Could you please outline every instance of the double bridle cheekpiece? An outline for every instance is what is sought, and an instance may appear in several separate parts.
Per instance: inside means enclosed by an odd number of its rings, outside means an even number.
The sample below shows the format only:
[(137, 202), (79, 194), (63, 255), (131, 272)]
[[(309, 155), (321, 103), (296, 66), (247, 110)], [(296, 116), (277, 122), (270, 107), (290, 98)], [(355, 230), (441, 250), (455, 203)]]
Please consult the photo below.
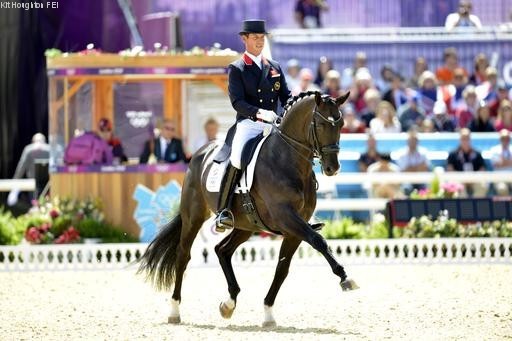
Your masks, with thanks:
[[(308, 144), (298, 141), (282, 132), (279, 128), (276, 129), (278, 133), (283, 139), (286, 142), (290, 141), (308, 151), (310, 156), (306, 159), (311, 163), (314, 157), (322, 159), (324, 155), (334, 153), (338, 153), (340, 149), (338, 143), (321, 146), (318, 138), (317, 127), (317, 122), (315, 117), (318, 117), (324, 121), (332, 125), (332, 126), (336, 126), (342, 119), (342, 115), (337, 119), (335, 121), (333, 117), (325, 118), (318, 110), (318, 106), (316, 103), (313, 112), (313, 118), (311, 122), (310, 127), (308, 131), (308, 141), (313, 140), (312, 143)], [(292, 146), (292, 147), (300, 156), (305, 157)]]

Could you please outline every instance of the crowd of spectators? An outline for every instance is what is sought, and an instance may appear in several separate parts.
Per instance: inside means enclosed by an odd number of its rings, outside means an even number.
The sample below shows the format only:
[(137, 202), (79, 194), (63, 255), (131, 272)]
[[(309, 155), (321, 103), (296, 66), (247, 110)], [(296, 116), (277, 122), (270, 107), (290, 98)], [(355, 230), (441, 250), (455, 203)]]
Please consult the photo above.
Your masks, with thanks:
[(327, 56), (320, 57), (316, 73), (308, 68), (301, 68), (300, 61), (295, 58), (287, 62), (287, 81), (294, 96), (303, 91), (317, 90), (335, 97), (350, 90), (350, 97), (342, 112), (347, 115), (349, 123), (344, 129), (343, 133), (359, 133), (364, 129), (376, 134), (387, 132), (406, 132), (412, 129), (422, 132), (452, 132), (467, 128), (473, 132), (489, 132), (504, 129), (512, 130), (512, 120), (511, 93), (502, 79), (498, 79), (497, 69), (491, 66), (485, 54), (480, 53), (474, 58), (474, 70), (467, 70), (459, 64), (456, 48), (445, 48), (443, 55), (443, 64), (435, 69), (430, 69), (427, 59), (420, 57), (415, 60), (413, 77), (406, 79), (389, 65), (383, 65), (379, 77), (374, 77), (366, 66), (367, 58), (364, 52), (357, 52), (353, 65), (340, 71)]

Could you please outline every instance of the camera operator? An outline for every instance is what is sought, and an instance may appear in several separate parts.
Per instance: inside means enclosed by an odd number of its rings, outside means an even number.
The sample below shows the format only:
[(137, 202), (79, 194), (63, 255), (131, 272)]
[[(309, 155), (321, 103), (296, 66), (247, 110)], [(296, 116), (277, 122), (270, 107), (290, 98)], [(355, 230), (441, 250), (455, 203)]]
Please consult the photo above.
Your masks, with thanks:
[(447, 31), (452, 31), (456, 27), (473, 27), (479, 29), (483, 26), (482, 25), (480, 19), (475, 15), (471, 14), (472, 6), (471, 1), (467, 0), (461, 0), (459, 3), (458, 12), (449, 14), (446, 19), (445, 23), (445, 27)]

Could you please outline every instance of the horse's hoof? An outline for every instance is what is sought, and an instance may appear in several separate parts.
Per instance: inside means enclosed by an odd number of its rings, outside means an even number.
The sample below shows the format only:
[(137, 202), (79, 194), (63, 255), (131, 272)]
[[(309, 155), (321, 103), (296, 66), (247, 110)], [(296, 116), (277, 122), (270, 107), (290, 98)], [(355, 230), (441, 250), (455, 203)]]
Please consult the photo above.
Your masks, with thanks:
[(265, 328), (275, 328), (277, 325), (275, 321), (265, 321), (264, 323), (263, 321), (262, 327)]
[(169, 316), (168, 319), (168, 323), (171, 324), (180, 324), (181, 322), (180, 316)]
[(219, 307), (219, 309), (220, 313), (223, 318), (228, 319), (232, 316), (235, 309), (235, 307), (234, 306), (231, 310), (224, 302), (222, 302)]
[(340, 283), (340, 285), (343, 291), (349, 291), (358, 289), (359, 287), (355, 282), (355, 281), (351, 279), (348, 279)]

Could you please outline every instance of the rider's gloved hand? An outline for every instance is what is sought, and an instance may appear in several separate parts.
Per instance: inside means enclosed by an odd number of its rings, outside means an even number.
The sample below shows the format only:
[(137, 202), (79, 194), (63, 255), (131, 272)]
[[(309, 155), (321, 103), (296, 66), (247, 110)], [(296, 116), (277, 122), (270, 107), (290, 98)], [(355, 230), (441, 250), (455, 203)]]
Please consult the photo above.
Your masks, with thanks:
[(257, 119), (270, 123), (274, 122), (277, 118), (278, 116), (272, 111), (271, 110), (259, 109), (258, 113), (256, 115)]

